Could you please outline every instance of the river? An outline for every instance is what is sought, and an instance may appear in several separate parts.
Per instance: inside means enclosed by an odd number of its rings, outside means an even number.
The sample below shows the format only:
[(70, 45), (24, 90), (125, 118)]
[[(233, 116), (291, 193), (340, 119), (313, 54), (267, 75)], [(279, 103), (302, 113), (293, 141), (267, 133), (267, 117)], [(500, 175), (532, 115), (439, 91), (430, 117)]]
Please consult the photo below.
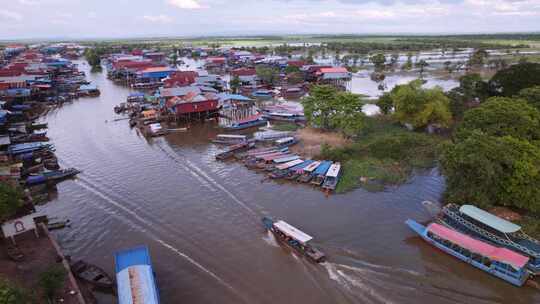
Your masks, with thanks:
[[(219, 148), (207, 140), (220, 131), (212, 124), (194, 126), (190, 131), (147, 140), (134, 129), (130, 129), (127, 121), (114, 121), (113, 106), (124, 101), (130, 91), (107, 80), (104, 73), (90, 74), (87, 65), (82, 64), (81, 69), (87, 71), (88, 78), (100, 88), (102, 93), (99, 98), (80, 99), (50, 112), (44, 119), (49, 122), (49, 134), (62, 165), (83, 170), (77, 179), (58, 184), (58, 196), (39, 211), (72, 222), (71, 228), (54, 232), (64, 250), (75, 259), (84, 259), (114, 273), (114, 251), (142, 244), (149, 245), (163, 303), (505, 303), (539, 303), (540, 295), (529, 288), (516, 288), (439, 252), (415, 236), (403, 223), (408, 217), (425, 222), (431, 217), (421, 203), (425, 200), (438, 201), (444, 188), (444, 179), (434, 170), (416, 174), (404, 185), (375, 194), (361, 189), (345, 194), (325, 197), (322, 192), (306, 186), (287, 183), (262, 182), (263, 176), (248, 170), (240, 164), (218, 162), (213, 159)], [(264, 214), (285, 220), (315, 237), (315, 244), (327, 254), (329, 261), (321, 265), (316, 265), (280, 246), (272, 236), (263, 230), (260, 219)], [(112, 297), (100, 297), (103, 303), (114, 303)]]

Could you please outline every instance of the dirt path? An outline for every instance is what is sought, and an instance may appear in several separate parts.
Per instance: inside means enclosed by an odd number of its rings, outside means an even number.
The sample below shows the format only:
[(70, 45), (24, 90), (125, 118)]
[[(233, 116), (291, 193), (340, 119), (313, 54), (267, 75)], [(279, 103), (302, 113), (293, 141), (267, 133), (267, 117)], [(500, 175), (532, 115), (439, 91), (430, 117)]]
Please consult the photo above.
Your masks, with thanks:
[(300, 154), (307, 158), (313, 157), (319, 154), (321, 149), (322, 144), (325, 143), (333, 147), (342, 147), (350, 142), (340, 134), (335, 132), (325, 132), (308, 127), (307, 128), (299, 129), (297, 132), (297, 136), (300, 141), (297, 145), (291, 147), (291, 150), (296, 153)]

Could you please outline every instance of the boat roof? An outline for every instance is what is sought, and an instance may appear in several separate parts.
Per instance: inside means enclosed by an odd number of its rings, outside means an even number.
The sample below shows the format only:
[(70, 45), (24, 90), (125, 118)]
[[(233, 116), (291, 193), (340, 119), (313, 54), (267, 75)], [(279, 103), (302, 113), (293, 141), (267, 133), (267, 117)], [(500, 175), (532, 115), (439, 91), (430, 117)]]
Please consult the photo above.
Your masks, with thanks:
[(137, 265), (151, 265), (150, 256), (149, 257), (148, 247), (144, 246), (137, 247), (121, 251), (115, 253), (115, 268), (117, 273), (121, 271), (126, 268)]
[(303, 169), (306, 172), (312, 172), (322, 163), (319, 161), (314, 161)]
[(335, 162), (337, 163), (332, 164), (329, 168), (326, 174), (327, 177), (337, 177), (339, 174), (341, 168), (341, 164), (339, 162)]
[(292, 154), (284, 153), (276, 153), (278, 154), (270, 155), (266, 155), (262, 157), (264, 161), (269, 161), (281, 158), (289, 157)]
[(483, 210), (471, 205), (464, 205), (460, 207), (459, 211), (464, 214), (498, 231), (505, 233), (514, 233), (520, 230), (521, 228), (520, 226), (505, 220)]
[(276, 168), (280, 170), (284, 170), (290, 168), (299, 164), (303, 163), (304, 161), (300, 159), (296, 159), (283, 164), (277, 165)]
[(274, 227), (275, 227), (288, 236), (291, 237), (296, 240), (303, 244), (304, 244), (308, 242), (314, 238), (301, 231), (289, 224), (281, 220), (280, 220), (276, 222), (274, 222)]
[(332, 162), (330, 161), (323, 161), (317, 168), (314, 172), (315, 174), (320, 175), (325, 175), (329, 168), (332, 164)]
[(281, 158), (278, 158), (273, 160), (274, 163), (284, 163), (289, 162), (300, 158), (299, 157), (298, 155), (292, 155), (290, 156), (285, 157)]
[(295, 138), (293, 137), (283, 137), (285, 138), (278, 139), (274, 142), (279, 145), (279, 144), (283, 144), (288, 142), (291, 141), (295, 140)]
[(528, 262), (529, 258), (508, 249), (496, 247), (468, 236), (436, 223), (432, 223), (427, 228), (427, 230), (443, 238), (471, 251), (497, 261), (508, 264), (517, 269), (523, 268)]
[(304, 162), (295, 166), (291, 168), (288, 169), (294, 171), (300, 170), (304, 168), (315, 161), (311, 160), (305, 160)]

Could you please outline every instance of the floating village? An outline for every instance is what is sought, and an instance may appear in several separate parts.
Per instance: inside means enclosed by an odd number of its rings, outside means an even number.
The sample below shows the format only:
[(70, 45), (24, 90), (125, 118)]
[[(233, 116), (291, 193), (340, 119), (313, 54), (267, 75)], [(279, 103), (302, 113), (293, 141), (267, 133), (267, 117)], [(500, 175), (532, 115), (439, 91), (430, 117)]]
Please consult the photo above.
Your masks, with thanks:
[[(188, 132), (197, 125), (212, 124), (216, 135), (206, 140), (216, 146), (215, 161), (223, 165), (241, 164), (258, 175), (261, 181), (279, 182), (284, 188), (293, 183), (322, 191), (327, 197), (333, 195), (347, 166), (336, 159), (320, 159), (298, 147), (303, 140), (296, 130), (306, 127), (307, 122), (300, 99), (309, 95), (313, 85), (328, 85), (339, 91), (347, 91), (353, 76), (343, 65), (326, 65), (274, 55), (265, 55), (233, 48), (209, 48), (187, 47), (172, 54), (154, 49), (121, 50), (100, 56), (100, 63), (110, 83), (129, 89), (129, 96), (110, 109), (114, 123), (126, 123), (149, 141), (171, 134)], [(90, 102), (102, 93), (79, 68), (85, 47), (74, 43), (9, 45), (4, 49), (0, 67), (0, 177), (4, 183), (24, 188), (24, 206), (2, 224), (4, 260), (0, 261), (0, 267), (15, 276), (30, 280), (51, 265), (59, 265), (66, 274), (53, 303), (98, 303), (92, 292), (112, 293), (119, 303), (160, 303), (159, 280), (160, 273), (153, 268), (149, 247), (144, 245), (110, 253), (114, 258), (114, 274), (86, 261), (64, 255), (51, 230), (69, 229), (71, 221), (44, 215), (37, 216), (35, 207), (54, 198), (57, 184), (84, 174), (80, 169), (67, 167), (55, 155), (54, 139), (48, 138), (45, 114), (71, 103)], [(448, 254), (461, 261), (515, 286), (538, 286), (534, 278), (540, 273), (540, 242), (524, 233), (520, 226), (474, 206), (448, 204), (428, 224), (409, 219), (405, 224), (434, 248), (430, 254)], [(315, 264), (327, 263), (334, 257), (323, 252), (325, 248), (313, 244), (314, 238), (286, 221), (264, 215), (261, 227), (273, 235), (277, 241)], [(260, 68), (277, 71), (277, 78), (270, 82), (261, 80)], [(287, 69), (296, 71), (294, 82), (290, 78)], [(292, 130), (283, 130), (283, 124)]]

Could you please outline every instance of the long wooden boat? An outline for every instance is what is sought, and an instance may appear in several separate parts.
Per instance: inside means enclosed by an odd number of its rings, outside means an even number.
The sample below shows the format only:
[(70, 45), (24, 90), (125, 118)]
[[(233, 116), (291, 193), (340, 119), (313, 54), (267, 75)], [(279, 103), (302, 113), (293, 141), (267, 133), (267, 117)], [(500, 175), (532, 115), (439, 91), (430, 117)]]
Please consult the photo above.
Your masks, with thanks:
[(313, 171), (322, 163), (319, 161), (315, 161), (304, 168), (303, 168), (301, 173), (297, 180), (298, 182), (307, 183), (312, 179), (312, 175)]
[(213, 143), (230, 145), (242, 143), (247, 141), (247, 136), (245, 135), (225, 134), (218, 134), (216, 138), (217, 139), (212, 140)]
[(155, 276), (152, 266), (148, 248), (146, 246), (142, 246), (115, 253), (115, 264), (118, 298), (118, 304), (159, 304), (160, 302)]
[(328, 170), (332, 164), (332, 161), (323, 161), (315, 170), (313, 173), (312, 179), (311, 179), (310, 183), (317, 186), (321, 186), (326, 176), (326, 174)]
[(529, 273), (526, 268), (529, 258), (508, 249), (496, 247), (446, 227), (437, 223), (432, 223), (426, 227), (410, 219), (405, 222), (409, 227), (423, 238), (427, 242), (439, 249), (463, 261), (496, 277), (506, 281), (516, 286), (521, 286), (529, 279)]
[(527, 266), (530, 271), (535, 274), (540, 274), (540, 242), (524, 233), (520, 226), (500, 218), (483, 210), (471, 205), (464, 205), (460, 207), (453, 204), (449, 204), (442, 208), (441, 212), (438, 217), (439, 222), (452, 228), (489, 242), (495, 245), (502, 246), (528, 256), (530, 260)]
[(295, 137), (284, 137), (286, 138), (282, 138), (275, 141), (275, 144), (280, 147), (288, 147), (294, 145), (299, 142)]
[(233, 156), (234, 156), (234, 154), (239, 152), (248, 150), (254, 147), (256, 145), (253, 143), (243, 142), (245, 143), (242, 143), (231, 146), (225, 151), (216, 155), (216, 159), (221, 160), (225, 160)]
[(234, 122), (229, 126), (226, 126), (225, 129), (232, 130), (241, 130), (258, 126), (265, 125), (268, 121), (260, 115), (254, 115), (254, 116), (241, 120)]
[(52, 182), (57, 182), (73, 177), (82, 172), (73, 168), (48, 172), (35, 175), (30, 175), (26, 180), (26, 186), (30, 186)]
[(74, 275), (78, 278), (96, 287), (106, 289), (114, 289), (114, 281), (112, 277), (107, 274), (107, 272), (95, 265), (94, 265), (81, 260), (76, 262), (71, 265), (71, 269)]
[(289, 172), (288, 173), (286, 177), (285, 175), (285, 179), (290, 180), (297, 180), (301, 173), (304, 168), (308, 166), (315, 161), (311, 160), (305, 160), (304, 162), (300, 164), (295, 166), (288, 169)]
[(314, 238), (310, 236), (282, 220), (276, 221), (268, 217), (264, 217), (262, 220), (263, 224), (267, 230), (273, 233), (277, 238), (279, 240), (293, 249), (302, 254), (312, 261), (318, 263), (324, 262), (326, 258), (323, 252), (312, 246), (308, 243)]
[(288, 169), (295, 166), (303, 163), (304, 161), (300, 159), (296, 159), (286, 163), (277, 165), (275, 166), (275, 170), (269, 174), (269, 178), (274, 179), (284, 178), (289, 173)]
[(337, 163), (332, 164), (328, 170), (326, 174), (326, 176), (322, 185), (322, 189), (328, 191), (334, 191), (336, 188), (341, 172), (341, 165), (339, 162), (335, 162)]

